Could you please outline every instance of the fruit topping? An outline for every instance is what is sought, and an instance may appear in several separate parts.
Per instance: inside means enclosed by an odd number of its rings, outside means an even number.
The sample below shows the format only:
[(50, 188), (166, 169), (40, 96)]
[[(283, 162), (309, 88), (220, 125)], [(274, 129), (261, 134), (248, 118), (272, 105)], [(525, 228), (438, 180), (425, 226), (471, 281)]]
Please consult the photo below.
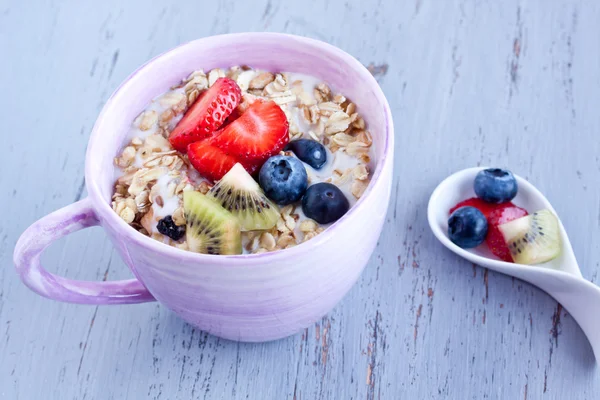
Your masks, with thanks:
[(208, 191), (207, 196), (216, 200), (224, 208), (237, 217), (241, 224), (242, 231), (259, 230), (266, 230), (272, 228), (276, 223), (280, 214), (279, 208), (267, 198), (260, 187), (242, 166), (240, 163), (236, 163), (231, 170)]
[(197, 99), (170, 134), (169, 139), (172, 146), (178, 151), (185, 152), (189, 144), (212, 136), (213, 132), (219, 128), (240, 102), (242, 96), (241, 91), (236, 82), (228, 78), (223, 77), (216, 80), (214, 84)]
[(504, 207), (508, 205), (512, 205), (512, 203), (492, 204), (488, 203), (477, 197), (472, 198), (468, 199), (459, 203), (449, 210), (449, 214), (451, 214), (459, 208), (467, 206), (471, 206), (476, 208), (480, 210), (487, 218), (491, 212), (499, 208)]
[(344, 215), (349, 210), (349, 204), (348, 200), (338, 187), (330, 183), (318, 183), (309, 187), (302, 199), (302, 209), (304, 214), (310, 218), (321, 224), (328, 224), (336, 221)]
[(269, 158), (263, 165), (259, 174), (259, 182), (266, 195), (277, 204), (286, 205), (298, 201), (302, 197), (306, 190), (308, 185), (308, 179), (305, 167), (302, 162), (293, 157), (279, 155)]
[(180, 240), (185, 234), (186, 230), (185, 226), (177, 226), (170, 215), (159, 220), (157, 226), (157, 230), (162, 234), (176, 241)]
[(474, 183), (474, 189), (477, 196), (486, 202), (498, 204), (510, 201), (516, 196), (518, 190), (518, 186), (515, 178), (511, 172), (509, 171), (497, 168), (491, 168), (480, 171), (476, 176)]
[(239, 111), (239, 107), (238, 105), (226, 119), (223, 123), (221, 127), (221, 129), (225, 128), (227, 126), (237, 119), (241, 116), (242, 112)]
[(289, 127), (287, 117), (280, 107), (272, 101), (257, 101), (249, 106), (241, 116), (219, 131), (210, 140), (211, 144), (224, 150), (230, 155), (236, 158), (241, 162), (248, 162), (259, 165), (263, 163), (270, 157), (280, 152), (289, 141)]
[(257, 101), (257, 97), (248, 93), (244, 93), (240, 102), (238, 105), (231, 113), (224, 122), (222, 128), (228, 125), (232, 122), (240, 117), (248, 108), (251, 104)]
[(242, 253), (241, 236), (241, 228), (238, 219), (231, 213), (223, 208), (215, 201), (204, 195), (199, 192), (191, 191), (184, 191), (184, 208), (186, 221), (187, 225), (186, 230), (186, 239), (190, 251), (200, 253), (217, 255), (222, 254), (229, 255)]
[(557, 257), (561, 251), (561, 241), (558, 221), (555, 215), (550, 211), (545, 209), (527, 216), (519, 218), (507, 223), (500, 225), (499, 229), (509, 249), (514, 262), (521, 264), (536, 264), (543, 263)]
[(488, 223), (483, 213), (477, 208), (470, 206), (466, 206), (458, 209), (452, 213), (448, 221), (448, 234), (451, 241), (455, 244), (462, 248), (472, 248), (477, 246), (484, 242), (488, 229)]
[(290, 142), (284, 149), (291, 151), (302, 161), (314, 168), (319, 169), (324, 165), (327, 160), (327, 154), (324, 146), (320, 143), (314, 140), (306, 139), (301, 139)]
[[(211, 180), (216, 181), (222, 178), (238, 161), (235, 157), (228, 155), (225, 151), (210, 144), (206, 141), (192, 143), (188, 147), (188, 157), (193, 167), (204, 177)], [(256, 164), (245, 163), (246, 170), (251, 174), (255, 172), (257, 168)]]
[(511, 203), (504, 203), (504, 204), (496, 206), (497, 208), (488, 214), (488, 232), (486, 242), (490, 250), (494, 255), (503, 260), (508, 262), (512, 262), (512, 258), (509, 250), (499, 229), (499, 225), (507, 223), (514, 220), (528, 215), (528, 211)]

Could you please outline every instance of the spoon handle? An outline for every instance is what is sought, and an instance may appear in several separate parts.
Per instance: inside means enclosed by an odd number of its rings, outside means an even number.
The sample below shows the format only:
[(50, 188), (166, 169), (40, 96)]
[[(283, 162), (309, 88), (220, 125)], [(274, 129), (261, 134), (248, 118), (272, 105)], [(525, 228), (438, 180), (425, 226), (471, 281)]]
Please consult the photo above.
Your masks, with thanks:
[(550, 295), (564, 307), (580, 326), (590, 343), (597, 362), (600, 362), (600, 287), (580, 277), (566, 273), (554, 274), (545, 273), (540, 268), (540, 273), (534, 274), (538, 276), (525, 275), (519, 277), (539, 287)]

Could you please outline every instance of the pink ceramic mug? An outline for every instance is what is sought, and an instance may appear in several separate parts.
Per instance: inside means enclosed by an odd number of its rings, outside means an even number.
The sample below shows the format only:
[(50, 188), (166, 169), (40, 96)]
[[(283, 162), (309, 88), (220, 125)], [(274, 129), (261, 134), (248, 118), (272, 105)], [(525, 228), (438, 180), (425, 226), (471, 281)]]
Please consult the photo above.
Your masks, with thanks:
[[(350, 55), (326, 43), (302, 37), (271, 33), (244, 33), (210, 37), (187, 43), (153, 59), (134, 72), (116, 91), (105, 105), (95, 125), (88, 145), (85, 174), (88, 197), (40, 219), (26, 230), (16, 245), (14, 259), (17, 271), (25, 284), (38, 294), (56, 300), (86, 304), (124, 304), (157, 300), (192, 324), (217, 336), (240, 341), (264, 341), (285, 337), (307, 327), (331, 310), (355, 283), (374, 249), (382, 229), (390, 197), (393, 169), (394, 130), (389, 106), (378, 84), (364, 66)], [(257, 255), (215, 256), (192, 253), (163, 244), (141, 234), (121, 220), (110, 207), (115, 174), (113, 160), (123, 145), (131, 123), (150, 101), (196, 69), (209, 69), (243, 64), (272, 71), (287, 71), (312, 75), (326, 82), (356, 103), (373, 136), (376, 165), (371, 183), (359, 202), (342, 218), (317, 237), (290, 249)], [(40, 255), (51, 242), (72, 232), (95, 225), (102, 226), (137, 279), (111, 282), (77, 281), (54, 275), (46, 271), (40, 263)]]

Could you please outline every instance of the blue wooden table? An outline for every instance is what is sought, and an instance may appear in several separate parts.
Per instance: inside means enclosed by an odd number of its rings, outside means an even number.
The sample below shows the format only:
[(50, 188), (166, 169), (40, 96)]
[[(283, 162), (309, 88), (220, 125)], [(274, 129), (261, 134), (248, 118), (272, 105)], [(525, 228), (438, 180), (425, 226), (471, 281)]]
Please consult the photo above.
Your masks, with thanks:
[[(596, 282), (600, 265), (600, 3), (594, 0), (502, 1), (383, 0), (375, 1), (312, 0), (289, 2), (270, 0), (160, 1), (31, 1), (0, 0), (0, 147), (0, 203), (4, 212), (0, 224), (0, 399), (438, 399), (594, 399), (600, 397), (600, 375), (587, 340), (572, 318), (546, 294), (523, 282), (476, 267), (445, 250), (430, 233), (425, 214), (428, 197), (439, 181), (456, 170), (477, 165), (505, 166), (530, 180), (547, 195), (567, 227), (584, 276)], [(18, 279), (12, 266), (12, 252), (19, 234), (37, 218), (85, 196), (83, 168), (88, 135), (104, 102), (120, 82), (142, 62), (184, 41), (214, 34), (254, 30), (278, 31), (309, 36), (337, 45), (371, 67), (389, 100), (397, 128), (394, 191), (381, 241), (358, 283), (332, 313), (296, 336), (266, 344), (242, 344), (221, 340), (194, 329), (156, 303), (131, 306), (97, 307), (55, 303), (32, 294)], [(42, 259), (52, 271), (76, 279), (118, 279), (132, 276), (99, 228), (78, 233), (52, 246)]]

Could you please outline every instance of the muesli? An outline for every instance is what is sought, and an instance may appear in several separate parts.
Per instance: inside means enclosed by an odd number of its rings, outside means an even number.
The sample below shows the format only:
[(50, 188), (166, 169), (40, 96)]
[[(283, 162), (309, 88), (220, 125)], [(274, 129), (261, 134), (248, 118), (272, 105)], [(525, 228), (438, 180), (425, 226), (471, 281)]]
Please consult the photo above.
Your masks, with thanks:
[(115, 158), (116, 174), (112, 208), (124, 221), (143, 234), (181, 249), (210, 254), (257, 254), (291, 247), (313, 238), (346, 213), (363, 194), (370, 181), (372, 138), (354, 103), (341, 94), (334, 94), (329, 86), (309, 76), (256, 70), (245, 66), (238, 66), (225, 70), (217, 68), (205, 73), (200, 70), (192, 73), (178, 85), (154, 99), (134, 121), (120, 155)]

